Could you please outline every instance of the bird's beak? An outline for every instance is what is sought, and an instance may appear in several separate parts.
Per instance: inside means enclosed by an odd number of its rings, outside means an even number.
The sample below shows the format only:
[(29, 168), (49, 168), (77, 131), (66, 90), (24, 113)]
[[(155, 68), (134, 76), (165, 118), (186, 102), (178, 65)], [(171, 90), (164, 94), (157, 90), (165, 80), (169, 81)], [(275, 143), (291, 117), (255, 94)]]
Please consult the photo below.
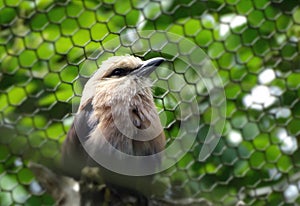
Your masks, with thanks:
[(141, 77), (148, 77), (159, 65), (165, 61), (165, 59), (160, 57), (156, 57), (143, 62), (143, 64), (139, 67), (133, 71), (132, 70), (131, 74)]

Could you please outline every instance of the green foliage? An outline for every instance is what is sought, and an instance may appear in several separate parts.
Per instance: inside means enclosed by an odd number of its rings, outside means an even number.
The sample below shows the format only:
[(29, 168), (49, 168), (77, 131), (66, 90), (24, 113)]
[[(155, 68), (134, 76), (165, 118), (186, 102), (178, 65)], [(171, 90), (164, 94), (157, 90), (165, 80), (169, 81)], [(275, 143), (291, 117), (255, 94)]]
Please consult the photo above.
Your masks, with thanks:
[[(195, 145), (176, 165), (163, 173), (162, 178), (169, 179), (172, 185), (170, 196), (174, 198), (185, 197), (204, 197), (218, 205), (233, 205), (240, 197), (249, 205), (282, 205), (290, 203), (300, 204), (298, 193), (290, 199), (286, 196), (288, 185), (298, 185), (299, 179), (292, 179), (300, 173), (299, 151), (300, 117), (299, 89), (300, 69), (299, 43), (300, 35), (300, 10), (298, 1), (239, 0), (195, 1), (185, 0), (171, 1), (103, 0), (99, 1), (0, 1), (0, 206), (17, 204), (34, 205), (51, 205), (55, 202), (45, 193), (35, 193), (31, 187), (35, 180), (27, 165), (29, 159), (50, 165), (59, 160), (60, 148), (71, 123), (72, 102), (77, 101), (84, 81), (79, 76), (88, 77), (96, 70), (101, 61), (116, 53), (113, 46), (104, 47), (113, 39), (133, 28), (141, 30), (164, 30), (187, 38), (202, 48), (212, 60), (223, 82), (227, 101), (226, 116), (226, 126), (218, 146), (204, 163), (197, 159), (212, 119), (209, 98), (203, 85), (184, 88), (185, 82), (180, 82), (180, 77), (184, 76), (187, 83), (193, 84), (195, 74), (186, 71), (184, 62), (173, 62), (174, 72), (161, 73), (156, 85), (179, 93), (186, 101), (190, 97), (188, 91), (197, 90), (200, 110), (200, 130)], [(170, 142), (179, 133), (180, 120), (176, 120), (177, 96), (158, 87), (154, 89), (155, 101)], [(162, 46), (153, 40), (152, 51), (133, 54), (147, 58), (156, 55), (162, 48), (167, 50), (169, 45)], [(97, 63), (91, 61), (87, 70), (81, 70), (83, 64), (93, 58), (92, 53), (100, 48), (101, 56)], [(271, 193), (257, 193), (263, 188), (269, 188)], [(127, 44), (120, 40), (112, 45)]]

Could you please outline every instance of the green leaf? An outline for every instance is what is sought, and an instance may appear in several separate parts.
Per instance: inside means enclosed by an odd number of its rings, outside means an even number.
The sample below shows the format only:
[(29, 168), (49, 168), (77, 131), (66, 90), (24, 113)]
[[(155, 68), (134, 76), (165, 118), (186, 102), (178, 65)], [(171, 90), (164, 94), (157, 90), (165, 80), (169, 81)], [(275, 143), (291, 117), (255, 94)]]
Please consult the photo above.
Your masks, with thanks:
[(12, 197), (10, 192), (8, 192), (0, 191), (0, 194), (1, 206), (9, 206), (13, 205), (13, 202)]
[(44, 29), (47, 25), (49, 21), (49, 20), (46, 15), (47, 14), (42, 13), (38, 13), (31, 19), (30, 24), (31, 28), (35, 31), (40, 31)]
[(25, 203), (25, 202), (28, 198), (31, 195), (28, 192), (23, 186), (19, 185), (17, 187), (13, 189), (12, 194), (12, 196), (15, 202), (18, 203)]
[[(21, 184), (28, 185), (33, 181), (34, 177), (34, 176), (31, 170), (27, 168), (22, 168), (18, 173), (18, 175), (17, 173), (18, 179), (19, 179)], [(23, 187), (22, 189), (24, 189)]]
[(0, 179), (0, 188), (3, 190), (10, 191), (18, 185), (19, 183), (17, 178), (16, 175), (11, 174), (7, 174), (3, 176)]
[(73, 96), (73, 89), (72, 85), (64, 83), (63, 83), (59, 85), (56, 92), (55, 93), (57, 100), (60, 101), (66, 102), (72, 98)]
[(276, 163), (282, 155), (280, 148), (276, 145), (273, 145), (269, 147), (266, 151), (266, 159), (267, 161), (272, 163)]
[[(70, 38), (64, 37), (60, 37), (55, 43), (55, 48), (58, 53), (62, 54), (66, 54), (70, 51), (73, 46), (73, 44)], [(80, 33), (78, 34), (77, 35), (77, 39), (80, 38), (78, 35), (82, 34)], [(77, 40), (80, 42), (83, 40)], [(84, 37), (84, 39), (87, 38), (89, 37)]]
[(8, 93), (8, 98), (10, 103), (14, 105), (20, 105), (27, 97), (27, 95), (24, 89), (25, 88), (18, 87), (14, 87), (10, 89)]
[(17, 13), (15, 8), (7, 7), (6, 8), (2, 8), (0, 11), (0, 17), (1, 15), (0, 21), (0, 25), (8, 25), (14, 20), (17, 15)]
[(284, 173), (288, 173), (293, 167), (290, 157), (283, 155), (285, 156), (281, 156), (279, 160), (277, 162), (277, 167), (279, 171)]

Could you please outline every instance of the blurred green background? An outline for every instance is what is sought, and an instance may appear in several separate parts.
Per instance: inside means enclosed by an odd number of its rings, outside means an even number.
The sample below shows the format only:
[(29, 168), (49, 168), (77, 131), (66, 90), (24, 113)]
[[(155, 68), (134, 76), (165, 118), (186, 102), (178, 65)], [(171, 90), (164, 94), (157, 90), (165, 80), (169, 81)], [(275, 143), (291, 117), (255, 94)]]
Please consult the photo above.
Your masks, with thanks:
[[(40, 189), (32, 173), (27, 166), (30, 160), (50, 165), (58, 161), (61, 145), (72, 122), (72, 102), (78, 102), (83, 82), (99, 67), (99, 62), (93, 60), (94, 51), (98, 50), (98, 61), (117, 54), (113, 49), (104, 45), (113, 39), (119, 45), (126, 45), (119, 36), (129, 31), (164, 30), (188, 39), (203, 49), (211, 60), (223, 82), (226, 96), (226, 117), (225, 128), (217, 147), (205, 162), (198, 162), (198, 155), (212, 118), (209, 97), (204, 88), (197, 92), (201, 107), (200, 130), (193, 148), (173, 167), (162, 174), (162, 178), (167, 179), (172, 183), (168, 186), (172, 193), (163, 195), (172, 198), (190, 197), (197, 198), (203, 197), (215, 205), (234, 205), (239, 199), (250, 205), (300, 205), (300, 152), (299, 148), (300, 120), (300, 10), (298, 1), (290, 0), (217, 0), (213, 1), (191, 0), (118, 0), (58, 1), (0, 0), (0, 205), (54, 205), (52, 198)], [(157, 107), (165, 113), (167, 118), (165, 125), (166, 136), (170, 138), (177, 135), (179, 122), (173, 121), (177, 113), (172, 105), (178, 103), (167, 95), (172, 92), (155, 89)], [(134, 53), (130, 46), (128, 51), (144, 59), (154, 56), (159, 56), (162, 48), (149, 41), (151, 50), (140, 53)], [(187, 82), (193, 78), (193, 74), (187, 74), (181, 62), (172, 64), (175, 74), (184, 74)], [(91, 61), (89, 70), (79, 70), (86, 61)], [(175, 78), (169, 81), (169, 88), (176, 82), (178, 87), (178, 82)]]

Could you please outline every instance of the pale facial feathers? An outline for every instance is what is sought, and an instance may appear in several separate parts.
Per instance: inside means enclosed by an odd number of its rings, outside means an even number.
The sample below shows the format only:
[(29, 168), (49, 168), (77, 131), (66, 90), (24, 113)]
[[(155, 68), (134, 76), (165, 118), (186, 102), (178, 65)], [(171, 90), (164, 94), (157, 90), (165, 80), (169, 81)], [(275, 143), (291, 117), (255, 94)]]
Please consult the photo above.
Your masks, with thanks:
[[(153, 100), (151, 89), (152, 83), (148, 78), (138, 77), (135, 75), (129, 75), (116, 78), (108, 76), (117, 68), (133, 70), (142, 65), (143, 61), (136, 57), (130, 56), (123, 56), (121, 57), (113, 57), (104, 62), (101, 67), (89, 81), (87, 84), (93, 85), (92, 92), (89, 88), (85, 89), (83, 95), (90, 94), (90, 98), (84, 101), (91, 101), (94, 111), (90, 121), (95, 121), (100, 122), (92, 133), (91, 131), (87, 144), (90, 145), (96, 145), (100, 149), (104, 144), (104, 139), (117, 149), (127, 154), (142, 155), (147, 155), (156, 153), (162, 150), (164, 146), (164, 139), (163, 130)], [(84, 106), (85, 102), (80, 103)]]
[(105, 61), (103, 61), (101, 66), (100, 67), (88, 81), (85, 86), (83, 91), (81, 100), (80, 105), (86, 104), (84, 103), (94, 96), (96, 91), (95, 92), (96, 85), (100, 82), (98, 81), (102, 79), (116, 68), (124, 68), (133, 69), (137, 67), (142, 64), (143, 61), (140, 58), (132, 56), (127, 55), (125, 56), (115, 56), (111, 57)]

